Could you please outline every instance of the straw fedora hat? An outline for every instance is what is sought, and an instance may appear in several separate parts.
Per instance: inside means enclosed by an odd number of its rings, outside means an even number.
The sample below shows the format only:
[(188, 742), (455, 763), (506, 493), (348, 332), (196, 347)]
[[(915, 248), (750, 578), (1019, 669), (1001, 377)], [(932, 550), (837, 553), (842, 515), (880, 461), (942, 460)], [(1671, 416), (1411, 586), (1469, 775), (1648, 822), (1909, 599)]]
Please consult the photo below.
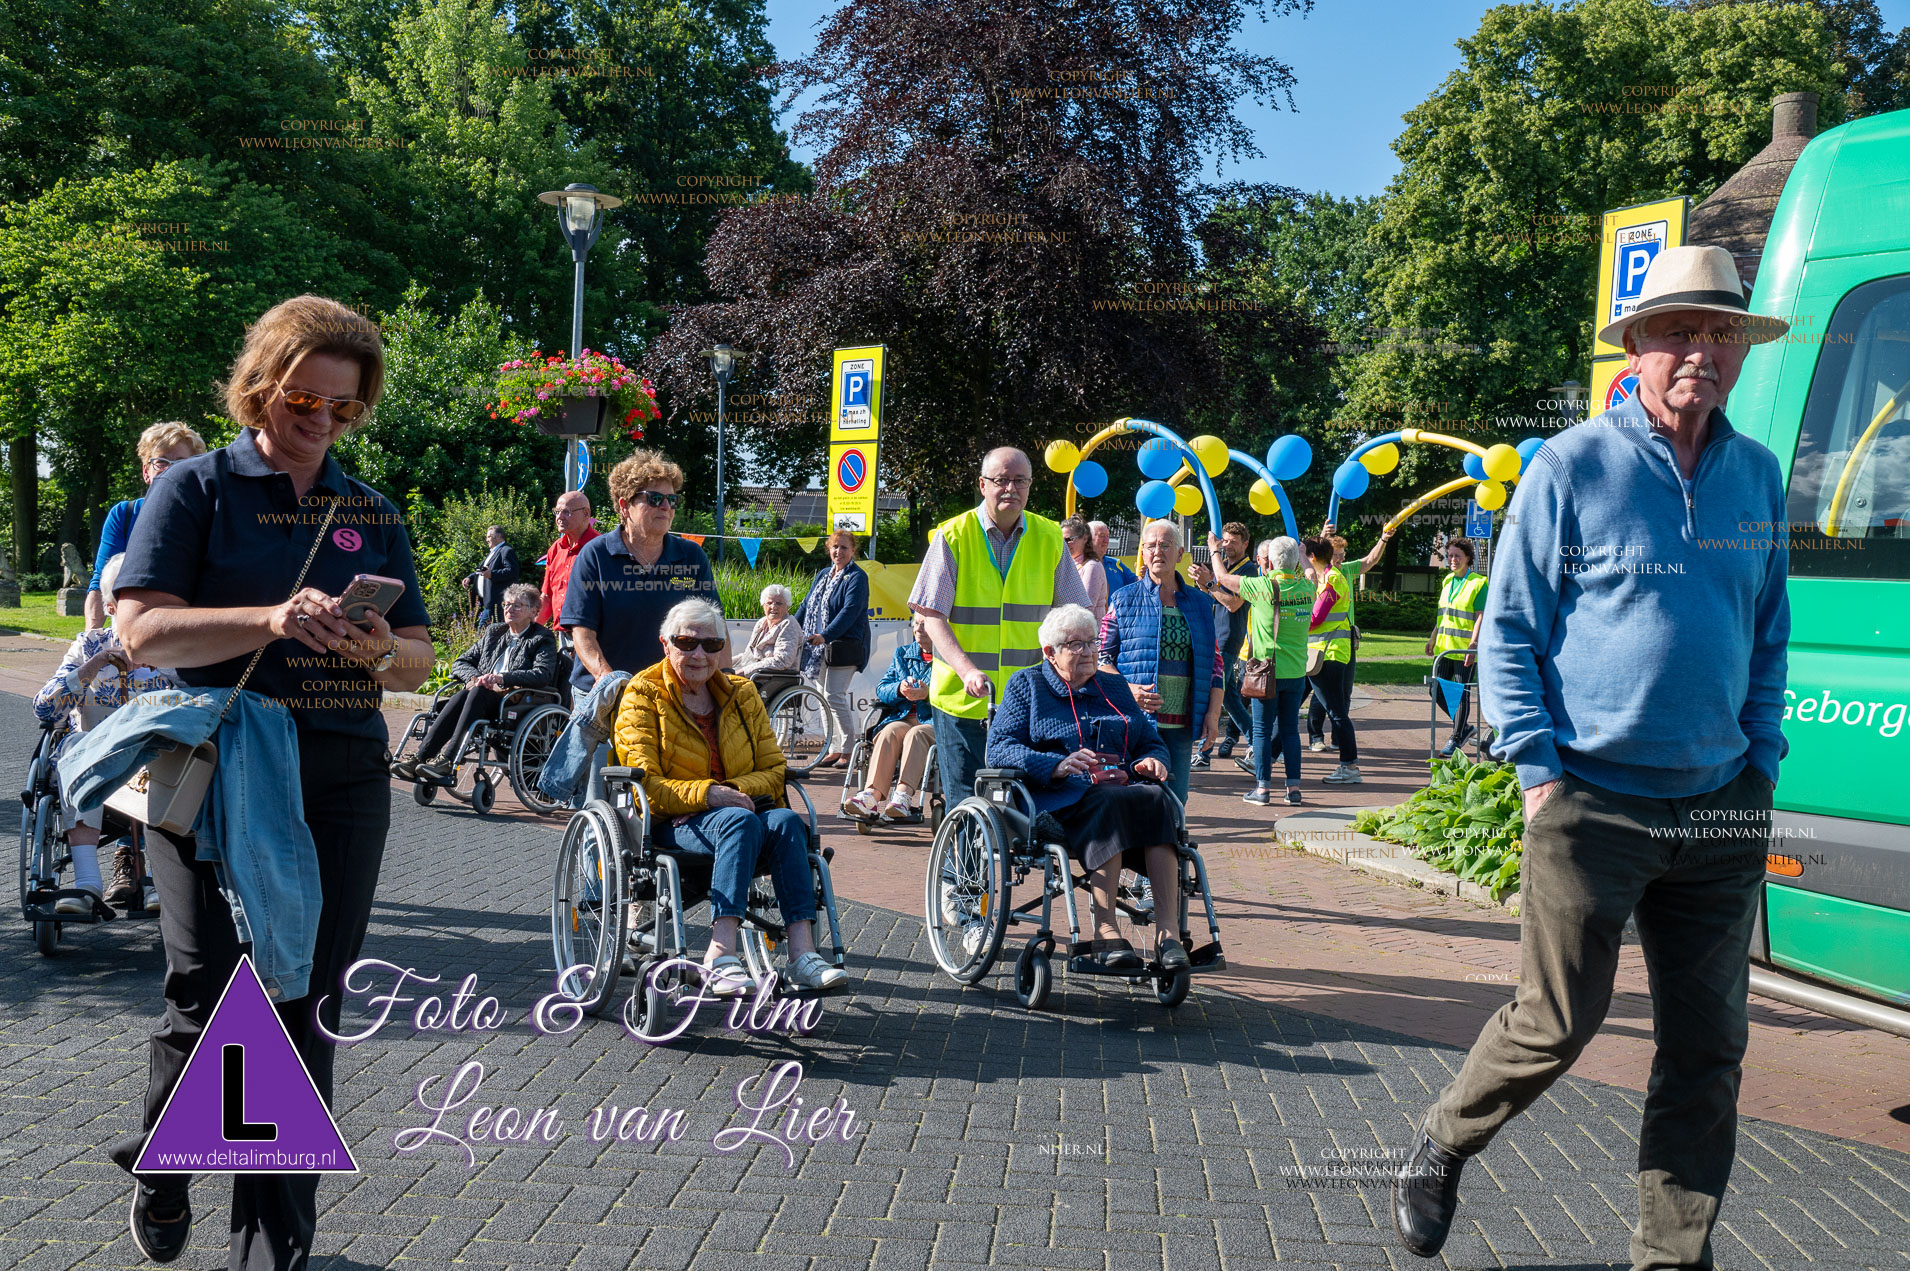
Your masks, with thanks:
[(1647, 270), (1637, 305), (1630, 313), (1601, 327), (1597, 339), (1622, 348), (1625, 329), (1646, 318), (1667, 310), (1718, 312), (1739, 318), (1732, 329), (1743, 333), (1744, 343), (1757, 344), (1780, 338), (1789, 330), (1789, 323), (1777, 318), (1750, 314), (1742, 286), (1731, 252), (1716, 246), (1684, 246), (1661, 249)]

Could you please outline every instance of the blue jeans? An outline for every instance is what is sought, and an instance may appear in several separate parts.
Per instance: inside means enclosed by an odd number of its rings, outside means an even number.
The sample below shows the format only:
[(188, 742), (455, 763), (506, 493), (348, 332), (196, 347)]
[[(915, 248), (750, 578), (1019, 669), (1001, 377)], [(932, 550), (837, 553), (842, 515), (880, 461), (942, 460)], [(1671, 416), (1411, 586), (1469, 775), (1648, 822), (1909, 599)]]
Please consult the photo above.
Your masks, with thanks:
[(1168, 727), (1159, 730), (1159, 734), (1169, 753), (1169, 778), (1168, 785), (1178, 799), (1184, 804), (1187, 799), (1195, 731), (1192, 727)]
[(939, 773), (946, 807), (952, 808), (972, 793), (976, 772), (986, 765), (987, 734), (985, 721), (954, 716), (938, 710), (933, 719)]
[(813, 920), (817, 914), (814, 883), (807, 854), (807, 831), (803, 818), (790, 809), (773, 809), (761, 814), (740, 807), (721, 807), (696, 814), (680, 827), (672, 826), (668, 818), (656, 817), (654, 834), (657, 847), (674, 850), (679, 856), (701, 858), (710, 862), (709, 896), (715, 918), (743, 917), (752, 877), (765, 872), (771, 880), (785, 924)]
[(1274, 680), (1275, 696), (1251, 700), (1253, 761), (1257, 788), (1271, 788), (1272, 756), (1273, 744), (1277, 740), (1283, 751), (1286, 784), (1298, 785), (1301, 779), (1301, 741), (1299, 729), (1299, 703), (1307, 682), (1304, 677)]

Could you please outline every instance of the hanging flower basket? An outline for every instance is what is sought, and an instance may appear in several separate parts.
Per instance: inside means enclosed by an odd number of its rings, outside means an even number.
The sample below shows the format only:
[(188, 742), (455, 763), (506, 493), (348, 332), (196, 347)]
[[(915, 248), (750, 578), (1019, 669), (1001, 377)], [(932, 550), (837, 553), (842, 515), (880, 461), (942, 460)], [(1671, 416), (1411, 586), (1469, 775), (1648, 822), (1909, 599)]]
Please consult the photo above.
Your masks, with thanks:
[(491, 417), (536, 427), (542, 434), (562, 436), (598, 436), (607, 417), (614, 419), (617, 427), (635, 441), (644, 439), (644, 424), (661, 416), (655, 402), (655, 386), (612, 356), (584, 349), (580, 357), (546, 356), (534, 351), (530, 357), (506, 362), (499, 367), (498, 399), (490, 408)]

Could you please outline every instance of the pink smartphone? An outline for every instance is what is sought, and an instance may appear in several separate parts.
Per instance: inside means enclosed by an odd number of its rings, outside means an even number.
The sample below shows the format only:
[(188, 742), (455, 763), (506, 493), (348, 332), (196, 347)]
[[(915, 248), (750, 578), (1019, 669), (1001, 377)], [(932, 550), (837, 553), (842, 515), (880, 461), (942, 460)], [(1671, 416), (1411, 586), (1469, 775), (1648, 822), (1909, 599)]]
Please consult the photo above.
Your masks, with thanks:
[(360, 626), (368, 626), (367, 615), (374, 610), (380, 614), (386, 613), (406, 589), (402, 581), (382, 576), (359, 574), (338, 598), (346, 620)]

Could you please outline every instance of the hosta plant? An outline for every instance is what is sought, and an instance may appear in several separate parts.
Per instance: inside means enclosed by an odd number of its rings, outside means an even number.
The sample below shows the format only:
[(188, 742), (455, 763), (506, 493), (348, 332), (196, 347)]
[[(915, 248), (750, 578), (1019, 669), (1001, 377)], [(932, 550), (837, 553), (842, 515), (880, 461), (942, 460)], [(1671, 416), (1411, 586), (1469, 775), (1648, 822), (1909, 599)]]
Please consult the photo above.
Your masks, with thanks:
[(1522, 853), (1523, 814), (1520, 789), (1513, 766), (1494, 762), (1471, 763), (1462, 753), (1450, 759), (1430, 759), (1431, 783), (1397, 807), (1360, 812), (1352, 823), (1352, 829), (1381, 840), (1411, 847), (1416, 858), (1488, 889), (1499, 898), (1519, 888)]

